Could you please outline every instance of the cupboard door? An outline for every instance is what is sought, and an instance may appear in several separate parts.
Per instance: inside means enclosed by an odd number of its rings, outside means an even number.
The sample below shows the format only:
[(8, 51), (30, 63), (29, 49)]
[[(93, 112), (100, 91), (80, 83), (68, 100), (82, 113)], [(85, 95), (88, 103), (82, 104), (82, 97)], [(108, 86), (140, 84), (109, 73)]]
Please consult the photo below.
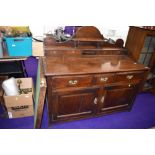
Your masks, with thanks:
[(53, 109), (54, 107), (52, 114), (53, 112), (53, 120), (65, 120), (80, 117), (84, 116), (91, 115), (94, 113), (95, 107), (97, 103), (97, 89), (92, 89), (88, 90), (84, 90), (61, 92), (57, 92), (53, 97), (54, 104), (53, 102)]
[(132, 86), (132, 84), (126, 85), (128, 84), (124, 85), (114, 86), (105, 87), (103, 91), (103, 94), (100, 98), (100, 112), (107, 110), (117, 109), (122, 108), (129, 107), (130, 109), (130, 105), (131, 107), (133, 101), (134, 101), (136, 95), (135, 94), (137, 93), (138, 89), (138, 85), (133, 84)]

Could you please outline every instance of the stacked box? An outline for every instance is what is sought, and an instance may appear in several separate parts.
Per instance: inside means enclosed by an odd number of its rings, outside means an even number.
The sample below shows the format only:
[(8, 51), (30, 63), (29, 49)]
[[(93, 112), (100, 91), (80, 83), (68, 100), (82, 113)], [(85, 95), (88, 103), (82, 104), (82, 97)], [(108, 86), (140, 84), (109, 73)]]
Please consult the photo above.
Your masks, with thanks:
[(7, 49), (9, 56), (32, 56), (32, 37), (7, 37), (5, 38)]

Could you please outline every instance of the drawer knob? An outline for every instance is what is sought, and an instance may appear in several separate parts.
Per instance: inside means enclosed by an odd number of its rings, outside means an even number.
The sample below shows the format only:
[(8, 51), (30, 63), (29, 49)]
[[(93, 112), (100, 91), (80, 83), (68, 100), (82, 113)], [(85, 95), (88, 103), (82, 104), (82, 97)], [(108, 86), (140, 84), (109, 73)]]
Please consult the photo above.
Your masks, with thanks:
[(69, 84), (71, 85), (75, 85), (79, 82), (76, 80), (69, 80)]
[(108, 77), (101, 77), (100, 80), (102, 82), (106, 82), (108, 79)]
[(133, 75), (128, 75), (125, 77), (129, 80), (131, 80), (133, 77)]

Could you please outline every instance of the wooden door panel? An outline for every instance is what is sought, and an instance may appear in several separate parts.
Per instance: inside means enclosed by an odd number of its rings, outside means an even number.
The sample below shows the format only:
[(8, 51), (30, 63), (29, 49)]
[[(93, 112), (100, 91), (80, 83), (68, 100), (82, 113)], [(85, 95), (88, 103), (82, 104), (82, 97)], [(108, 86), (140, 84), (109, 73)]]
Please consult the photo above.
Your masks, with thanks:
[[(97, 90), (99, 89), (87, 89), (89, 90), (73, 91), (57, 93), (57, 100), (56, 99), (54, 104), (53, 102), (55, 108), (52, 109), (55, 110), (51, 113), (55, 114), (53, 116), (54, 120), (69, 119), (84, 115), (89, 115), (93, 114), (94, 108), (94, 100), (97, 96)], [(54, 95), (55, 97), (56, 95), (56, 94)]]
[(96, 94), (90, 93), (86, 93), (88, 94), (84, 94), (82, 100), (80, 107), (80, 112), (88, 112), (86, 111), (91, 112), (93, 111), (93, 110), (95, 95)]
[(107, 107), (111, 107), (120, 105), (127, 104), (129, 105), (131, 101), (131, 97), (132, 99), (134, 92), (133, 94), (133, 89), (131, 88), (124, 88), (122, 89), (117, 89), (111, 90), (106, 92), (105, 104), (104, 105), (105, 109)]
[(62, 115), (69, 114), (78, 113), (80, 108), (80, 106), (82, 99), (82, 95), (80, 94), (76, 94), (78, 95), (69, 95), (61, 96), (59, 97), (58, 110), (58, 115)]
[[(113, 109), (114, 108), (129, 107), (131, 106), (133, 101), (135, 98), (135, 93), (136, 95), (139, 87), (139, 85), (137, 84), (125, 85), (125, 84), (123, 85), (113, 86), (108, 88), (103, 91), (105, 91), (103, 96), (101, 99), (101, 112), (103, 110)], [(103, 101), (102, 98), (104, 99)]]

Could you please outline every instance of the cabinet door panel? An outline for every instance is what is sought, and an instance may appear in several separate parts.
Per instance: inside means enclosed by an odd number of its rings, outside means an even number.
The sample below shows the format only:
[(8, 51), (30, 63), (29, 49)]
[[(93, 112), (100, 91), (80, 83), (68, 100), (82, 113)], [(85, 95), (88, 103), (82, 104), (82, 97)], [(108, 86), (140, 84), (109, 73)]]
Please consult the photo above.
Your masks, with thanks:
[(52, 107), (55, 107), (53, 113), (52, 111), (54, 120), (60, 120), (69, 119), (81, 116), (90, 115), (92, 115), (94, 111), (94, 101), (97, 96), (97, 90), (99, 89), (92, 89), (88, 90), (83, 90), (64, 92), (60, 92), (62, 93), (57, 92), (54, 96), (58, 96), (55, 98), (57, 98), (55, 103), (51, 103), (55, 106)]
[(108, 90), (106, 93), (106, 95), (104, 107), (111, 107), (120, 105), (124, 105), (125, 103), (125, 105), (130, 103), (134, 93), (133, 94), (133, 89), (131, 88), (124, 88), (120, 89)]
[(78, 113), (79, 111), (80, 105), (82, 100), (81, 96), (82, 97), (79, 93), (78, 95), (64, 95), (63, 97), (63, 95), (59, 97), (58, 108), (58, 115), (63, 115), (67, 114)]
[[(129, 107), (133, 104), (132, 103), (135, 98), (135, 94), (137, 93), (138, 89), (138, 85), (132, 84), (134, 85), (127, 85), (113, 86), (109, 88), (105, 88), (103, 97), (101, 99), (101, 103), (102, 103), (101, 107), (101, 111), (104, 110), (119, 108), (124, 107)], [(104, 96), (104, 101), (103, 99)]]
[(95, 109), (93, 109), (94, 105), (94, 101), (96, 96), (95, 92), (94, 94), (90, 93), (86, 93), (88, 94), (84, 94), (82, 98), (82, 102), (80, 106), (80, 112), (87, 112), (85, 111), (91, 112)]

